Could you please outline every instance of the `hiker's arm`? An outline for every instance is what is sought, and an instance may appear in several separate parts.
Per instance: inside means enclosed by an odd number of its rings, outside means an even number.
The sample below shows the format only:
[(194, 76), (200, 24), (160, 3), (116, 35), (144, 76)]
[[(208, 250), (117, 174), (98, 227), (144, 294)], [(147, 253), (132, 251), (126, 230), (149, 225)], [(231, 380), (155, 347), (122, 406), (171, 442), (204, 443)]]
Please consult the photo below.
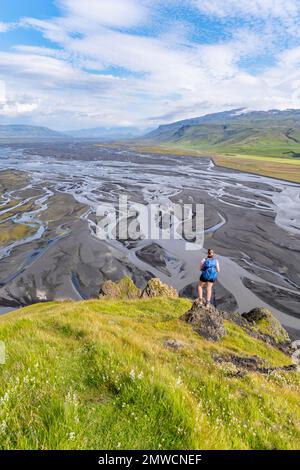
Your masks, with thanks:
[(219, 274), (220, 271), (220, 267), (218, 259), (217, 262), (216, 269)]
[(201, 260), (200, 265), (200, 270), (202, 270), (204, 262), (204, 260)]

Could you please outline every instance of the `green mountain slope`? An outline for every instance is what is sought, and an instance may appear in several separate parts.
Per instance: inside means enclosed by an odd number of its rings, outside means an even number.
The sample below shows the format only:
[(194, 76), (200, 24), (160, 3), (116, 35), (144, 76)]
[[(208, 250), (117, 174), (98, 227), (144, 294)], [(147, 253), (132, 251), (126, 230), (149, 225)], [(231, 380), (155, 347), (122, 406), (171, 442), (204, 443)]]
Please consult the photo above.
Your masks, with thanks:
[(178, 319), (191, 305), (186, 299), (153, 299), (124, 301), (108, 300), (37, 304), (0, 318), (0, 338), (6, 345), (6, 364), (0, 364), (0, 448), (5, 449), (161, 449), (285, 449), (300, 448), (299, 376), (296, 372), (276, 371), (269, 374), (251, 371), (242, 374), (231, 362), (218, 362), (214, 357), (234, 354), (242, 357), (257, 355), (269, 365), (280, 366), (290, 364), (289, 357), (267, 344), (251, 337), (237, 325), (226, 322), (227, 335), (217, 343), (209, 342), (197, 335), (188, 324)]
[(175, 145), (206, 152), (242, 154), (249, 155), (259, 155), (277, 157), (300, 157), (300, 110), (244, 112), (240, 109), (214, 114), (161, 126), (156, 130), (148, 134), (145, 139), (154, 143)]

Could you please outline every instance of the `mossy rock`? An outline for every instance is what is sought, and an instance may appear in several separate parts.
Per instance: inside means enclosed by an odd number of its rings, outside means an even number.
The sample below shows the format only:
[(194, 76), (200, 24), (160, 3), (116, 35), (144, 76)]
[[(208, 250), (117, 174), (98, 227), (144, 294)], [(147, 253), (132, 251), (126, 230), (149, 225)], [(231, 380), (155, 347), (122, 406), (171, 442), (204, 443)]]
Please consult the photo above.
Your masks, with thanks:
[(279, 321), (275, 318), (271, 311), (266, 308), (262, 307), (263, 308), (255, 308), (246, 313), (241, 314), (251, 325), (252, 323), (252, 328), (267, 337), (271, 338), (278, 344), (282, 344), (289, 343), (290, 339), (288, 333), (282, 326)]
[(135, 299), (139, 298), (141, 294), (140, 290), (136, 287), (131, 278), (127, 276), (117, 282), (109, 281), (104, 282), (100, 290), (99, 296), (100, 298), (107, 297), (105, 298), (124, 299)]
[(163, 283), (160, 279), (156, 278), (153, 278), (148, 281), (146, 286), (141, 295), (142, 298), (164, 297), (173, 298), (177, 298), (178, 296), (178, 291), (174, 288), (168, 285)]

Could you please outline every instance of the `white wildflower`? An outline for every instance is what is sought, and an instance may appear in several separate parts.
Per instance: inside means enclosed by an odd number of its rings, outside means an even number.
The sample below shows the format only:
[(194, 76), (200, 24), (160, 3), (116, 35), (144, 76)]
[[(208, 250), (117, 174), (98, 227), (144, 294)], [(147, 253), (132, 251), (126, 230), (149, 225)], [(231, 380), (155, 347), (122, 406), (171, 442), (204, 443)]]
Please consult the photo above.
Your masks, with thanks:
[(0, 424), (0, 434), (4, 434), (7, 428), (7, 424), (6, 421), (2, 421)]
[(0, 405), (4, 405), (8, 400), (9, 402), (9, 394), (7, 391), (0, 399)]

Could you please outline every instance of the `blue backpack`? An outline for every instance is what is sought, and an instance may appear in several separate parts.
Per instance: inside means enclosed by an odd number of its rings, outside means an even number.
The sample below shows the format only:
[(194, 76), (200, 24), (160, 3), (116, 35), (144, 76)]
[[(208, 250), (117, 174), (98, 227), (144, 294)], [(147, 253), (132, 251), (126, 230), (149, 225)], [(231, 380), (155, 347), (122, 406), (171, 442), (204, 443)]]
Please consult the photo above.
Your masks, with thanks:
[(212, 282), (216, 281), (218, 275), (217, 270), (217, 263), (216, 259), (212, 258), (206, 258), (203, 265), (202, 270), (202, 278), (206, 281), (212, 281)]

